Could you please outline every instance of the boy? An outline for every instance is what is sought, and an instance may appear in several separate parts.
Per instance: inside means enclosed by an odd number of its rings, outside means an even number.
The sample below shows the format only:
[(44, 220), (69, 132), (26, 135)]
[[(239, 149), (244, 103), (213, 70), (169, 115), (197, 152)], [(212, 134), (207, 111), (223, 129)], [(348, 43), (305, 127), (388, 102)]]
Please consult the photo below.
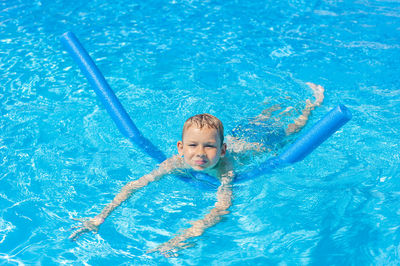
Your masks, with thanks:
[[(232, 182), (234, 178), (233, 163), (227, 153), (228, 146), (231, 153), (237, 153), (249, 150), (262, 151), (267, 149), (264, 144), (253, 140), (245, 136), (251, 130), (239, 128), (233, 131), (232, 135), (227, 137), (228, 144), (224, 143), (224, 130), (221, 121), (217, 118), (208, 114), (200, 114), (190, 118), (185, 122), (182, 133), (182, 140), (177, 142), (178, 154), (162, 162), (157, 169), (146, 175), (125, 185), (112, 201), (104, 208), (100, 214), (89, 220), (75, 219), (84, 223), (68, 237), (74, 241), (82, 234), (89, 231), (97, 232), (98, 228), (112, 212), (116, 208), (136, 191), (150, 183), (168, 174), (180, 173), (187, 168), (203, 172), (219, 179), (221, 183), (217, 191), (217, 201), (211, 211), (201, 219), (193, 222), (192, 226), (170, 240), (149, 252), (158, 251), (167, 256), (177, 256), (176, 252), (191, 245), (184, 242), (191, 238), (199, 236), (208, 228), (216, 224), (221, 220), (223, 215), (227, 214), (232, 202)], [(311, 83), (307, 83), (314, 93), (315, 100), (312, 104), (310, 100), (306, 100), (306, 106), (301, 115), (291, 124), (287, 127), (283, 134), (288, 135), (298, 132), (305, 125), (312, 110), (323, 102), (324, 94), (324, 88)], [(272, 113), (280, 108), (276, 106), (267, 110), (249, 122), (249, 127), (253, 129), (264, 125), (265, 121), (270, 121)], [(279, 114), (282, 115), (291, 109), (289, 107)]]

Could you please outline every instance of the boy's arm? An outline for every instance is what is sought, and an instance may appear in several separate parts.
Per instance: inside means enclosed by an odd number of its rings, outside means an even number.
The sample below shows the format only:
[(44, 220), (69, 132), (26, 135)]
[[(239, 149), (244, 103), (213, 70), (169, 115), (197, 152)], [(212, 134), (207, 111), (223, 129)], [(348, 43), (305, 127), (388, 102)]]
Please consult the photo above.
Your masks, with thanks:
[(324, 93), (325, 89), (320, 85), (317, 85), (313, 83), (309, 82), (305, 83), (313, 90), (315, 99), (316, 100), (312, 103), (308, 98), (306, 101), (306, 106), (302, 111), (301, 115), (296, 119), (295, 119), (294, 123), (289, 124), (286, 130), (286, 135), (290, 135), (299, 132), (306, 124), (312, 111), (317, 107), (320, 106), (324, 99)]
[(108, 205), (104, 208), (100, 214), (91, 219), (84, 221), (77, 219), (83, 223), (80, 227), (71, 234), (69, 238), (72, 240), (76, 240), (80, 235), (86, 232), (91, 231), (96, 232), (98, 228), (112, 212), (126, 200), (135, 192), (141, 188), (145, 186), (151, 182), (158, 180), (178, 167), (180, 163), (178, 156), (174, 156), (161, 163), (160, 166), (149, 174), (145, 175), (138, 179), (130, 182), (124, 186), (121, 190)]
[(232, 204), (232, 188), (233, 172), (231, 171), (226, 174), (221, 179), (221, 184), (218, 189), (217, 194), (217, 201), (215, 204), (213, 209), (201, 219), (196, 221), (192, 222), (192, 226), (170, 240), (166, 242), (159, 246), (154, 250), (148, 251), (150, 252), (157, 251), (161, 252), (164, 256), (168, 257), (173, 256), (177, 256), (176, 252), (189, 247), (193, 245), (184, 241), (188, 240), (188, 239), (202, 235), (206, 229), (211, 227), (217, 224), (222, 220), (222, 216), (229, 213), (228, 209)]

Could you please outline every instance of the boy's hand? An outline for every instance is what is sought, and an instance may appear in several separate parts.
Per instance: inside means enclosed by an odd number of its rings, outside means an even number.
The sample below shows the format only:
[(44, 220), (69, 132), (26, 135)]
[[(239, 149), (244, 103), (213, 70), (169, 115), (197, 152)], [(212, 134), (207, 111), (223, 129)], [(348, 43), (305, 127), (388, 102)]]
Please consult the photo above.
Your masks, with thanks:
[(158, 251), (159, 252), (165, 257), (167, 258), (172, 257), (177, 257), (178, 255), (178, 251), (188, 248), (192, 247), (196, 244), (189, 242), (184, 242), (184, 240), (186, 240), (179, 236), (178, 236), (162, 244), (156, 248), (152, 250), (147, 251), (146, 253), (150, 253)]
[(87, 231), (92, 231), (93, 233), (97, 233), (98, 229), (98, 228), (104, 221), (105, 220), (97, 216), (93, 218), (88, 220), (89, 219), (71, 218), (74, 220), (79, 221), (83, 224), (80, 226), (73, 227), (73, 229), (76, 229), (69, 237), (70, 240), (75, 241), (78, 237), (84, 233), (89, 232)]

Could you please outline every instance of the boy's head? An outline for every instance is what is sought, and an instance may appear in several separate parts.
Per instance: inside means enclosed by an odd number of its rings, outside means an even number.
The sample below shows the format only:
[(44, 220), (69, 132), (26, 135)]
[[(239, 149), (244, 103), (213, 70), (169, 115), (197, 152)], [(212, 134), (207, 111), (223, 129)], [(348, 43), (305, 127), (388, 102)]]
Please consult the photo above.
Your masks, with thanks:
[(222, 145), (224, 141), (224, 128), (222, 122), (216, 117), (212, 115), (208, 114), (204, 113), (206, 114), (199, 114), (188, 118), (184, 124), (182, 132), (182, 141), (188, 128), (194, 126), (200, 129), (206, 128), (215, 129), (217, 132), (219, 137)]
[(225, 156), (226, 150), (226, 145), (224, 142), (224, 129), (220, 120), (214, 116), (207, 114), (200, 114), (189, 118), (184, 124), (182, 134), (182, 140), (177, 143), (179, 154), (183, 156), (186, 163), (196, 170), (204, 170), (212, 168), (217, 165), (221, 157)]

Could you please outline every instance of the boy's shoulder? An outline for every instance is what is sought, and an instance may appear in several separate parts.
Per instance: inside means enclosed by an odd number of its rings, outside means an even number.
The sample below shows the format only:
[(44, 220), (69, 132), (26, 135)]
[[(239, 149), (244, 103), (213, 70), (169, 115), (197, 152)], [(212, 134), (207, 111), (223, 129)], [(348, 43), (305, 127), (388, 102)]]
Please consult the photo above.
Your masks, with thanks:
[(177, 154), (167, 159), (159, 165), (159, 169), (166, 173), (166, 174), (171, 173), (175, 172), (174, 171), (187, 168), (182, 157), (181, 156)]
[(217, 174), (221, 177), (228, 175), (233, 175), (234, 170), (234, 166), (233, 157), (228, 155), (221, 158), (219, 163), (217, 167), (219, 168), (217, 169), (219, 174)]

